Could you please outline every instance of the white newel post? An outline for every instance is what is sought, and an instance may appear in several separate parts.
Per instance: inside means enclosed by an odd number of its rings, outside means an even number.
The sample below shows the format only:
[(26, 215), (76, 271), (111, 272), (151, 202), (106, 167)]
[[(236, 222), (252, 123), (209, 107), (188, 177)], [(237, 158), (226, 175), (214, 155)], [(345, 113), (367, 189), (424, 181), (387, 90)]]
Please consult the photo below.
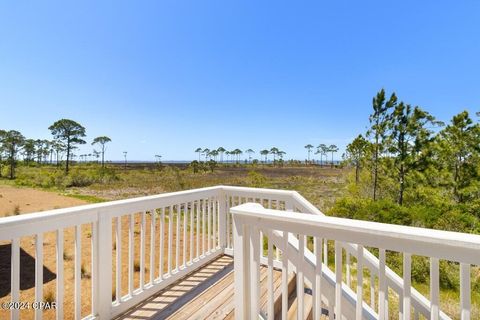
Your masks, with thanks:
[(241, 219), (233, 215), (234, 254), (234, 282), (235, 316), (235, 320), (245, 320), (249, 318), (250, 314), (250, 295), (251, 297), (250, 288), (250, 254), (249, 250), (250, 242), (249, 238), (250, 234), (248, 226), (242, 223)]
[(98, 259), (98, 278), (97, 285), (98, 283), (97, 307), (99, 319), (110, 319), (111, 315), (112, 301), (112, 220), (111, 215), (107, 212), (98, 212), (98, 234), (96, 238), (97, 240), (97, 254), (96, 258)]
[(226, 202), (227, 200), (225, 191), (221, 190), (220, 189), (219, 202), (219, 216), (218, 220), (219, 226), (219, 245), (222, 251), (226, 248), (227, 226), (227, 213), (228, 215)]

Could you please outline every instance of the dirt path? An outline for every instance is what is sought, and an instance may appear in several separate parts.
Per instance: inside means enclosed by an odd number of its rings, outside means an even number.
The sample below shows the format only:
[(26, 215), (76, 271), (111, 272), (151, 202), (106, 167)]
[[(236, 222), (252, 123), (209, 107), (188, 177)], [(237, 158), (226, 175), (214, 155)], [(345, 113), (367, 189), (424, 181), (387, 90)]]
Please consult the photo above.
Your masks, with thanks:
[(20, 188), (4, 185), (0, 185), (0, 217), (9, 215), (35, 212), (80, 205), (88, 203), (86, 201), (65, 196), (60, 195), (56, 193), (27, 188)]

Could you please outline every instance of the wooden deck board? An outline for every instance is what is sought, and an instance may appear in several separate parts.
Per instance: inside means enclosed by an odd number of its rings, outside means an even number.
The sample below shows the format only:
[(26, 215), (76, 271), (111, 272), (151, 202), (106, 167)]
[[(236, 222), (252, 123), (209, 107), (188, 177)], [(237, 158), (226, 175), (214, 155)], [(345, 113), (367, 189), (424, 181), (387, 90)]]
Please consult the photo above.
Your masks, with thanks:
[[(212, 262), (166, 288), (157, 294), (131, 309), (117, 318), (122, 320), (141, 319), (234, 319), (234, 289), (233, 258), (226, 256), (221, 256)], [(267, 273), (267, 269), (262, 266), (260, 275), (261, 281), (261, 293), (260, 297), (264, 310), (267, 299), (266, 289)], [(279, 289), (281, 282), (281, 271), (274, 271), (274, 285), (275, 289)]]

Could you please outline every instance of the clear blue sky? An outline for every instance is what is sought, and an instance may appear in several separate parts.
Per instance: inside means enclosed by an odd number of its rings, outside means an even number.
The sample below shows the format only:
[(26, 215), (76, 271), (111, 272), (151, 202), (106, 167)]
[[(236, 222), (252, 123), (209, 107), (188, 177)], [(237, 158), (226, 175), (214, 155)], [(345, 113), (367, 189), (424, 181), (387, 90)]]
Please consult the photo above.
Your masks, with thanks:
[[(480, 110), (480, 1), (301, 1), (117, 1), (37, 2), (12, 0), (0, 2), (0, 128), (20, 130), (28, 138), (52, 138), (47, 127), (60, 118), (71, 118), (86, 126), (89, 143), (97, 135), (109, 135), (113, 140), (107, 151), (107, 159), (122, 159), (122, 151), (127, 150), (129, 159), (154, 160), (154, 154), (161, 154), (164, 159), (194, 159), (196, 147), (252, 148), (256, 150), (276, 146), (287, 152), (287, 158), (306, 158), (305, 144), (334, 143), (342, 148), (368, 125), (372, 97), (382, 86), (389, 92), (394, 90), (402, 100), (422, 107), (444, 121), (465, 108), (471, 112)], [(93, 149), (89, 144), (81, 150), (87, 154)]]

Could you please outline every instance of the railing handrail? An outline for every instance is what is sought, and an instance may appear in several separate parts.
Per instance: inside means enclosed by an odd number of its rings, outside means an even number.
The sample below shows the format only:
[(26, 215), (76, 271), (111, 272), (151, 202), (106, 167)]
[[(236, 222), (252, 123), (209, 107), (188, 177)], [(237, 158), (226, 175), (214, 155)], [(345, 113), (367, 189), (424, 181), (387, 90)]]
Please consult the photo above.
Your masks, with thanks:
[(471, 264), (477, 264), (480, 259), (480, 236), (478, 235), (405, 226), (333, 217), (293, 213), (271, 209), (266, 209), (258, 203), (246, 203), (232, 208), (231, 212), (241, 217), (261, 219), (268, 221), (271, 227), (280, 230), (286, 229), (291, 232), (303, 233), (351, 243), (357, 243), (372, 247), (432, 257)]

